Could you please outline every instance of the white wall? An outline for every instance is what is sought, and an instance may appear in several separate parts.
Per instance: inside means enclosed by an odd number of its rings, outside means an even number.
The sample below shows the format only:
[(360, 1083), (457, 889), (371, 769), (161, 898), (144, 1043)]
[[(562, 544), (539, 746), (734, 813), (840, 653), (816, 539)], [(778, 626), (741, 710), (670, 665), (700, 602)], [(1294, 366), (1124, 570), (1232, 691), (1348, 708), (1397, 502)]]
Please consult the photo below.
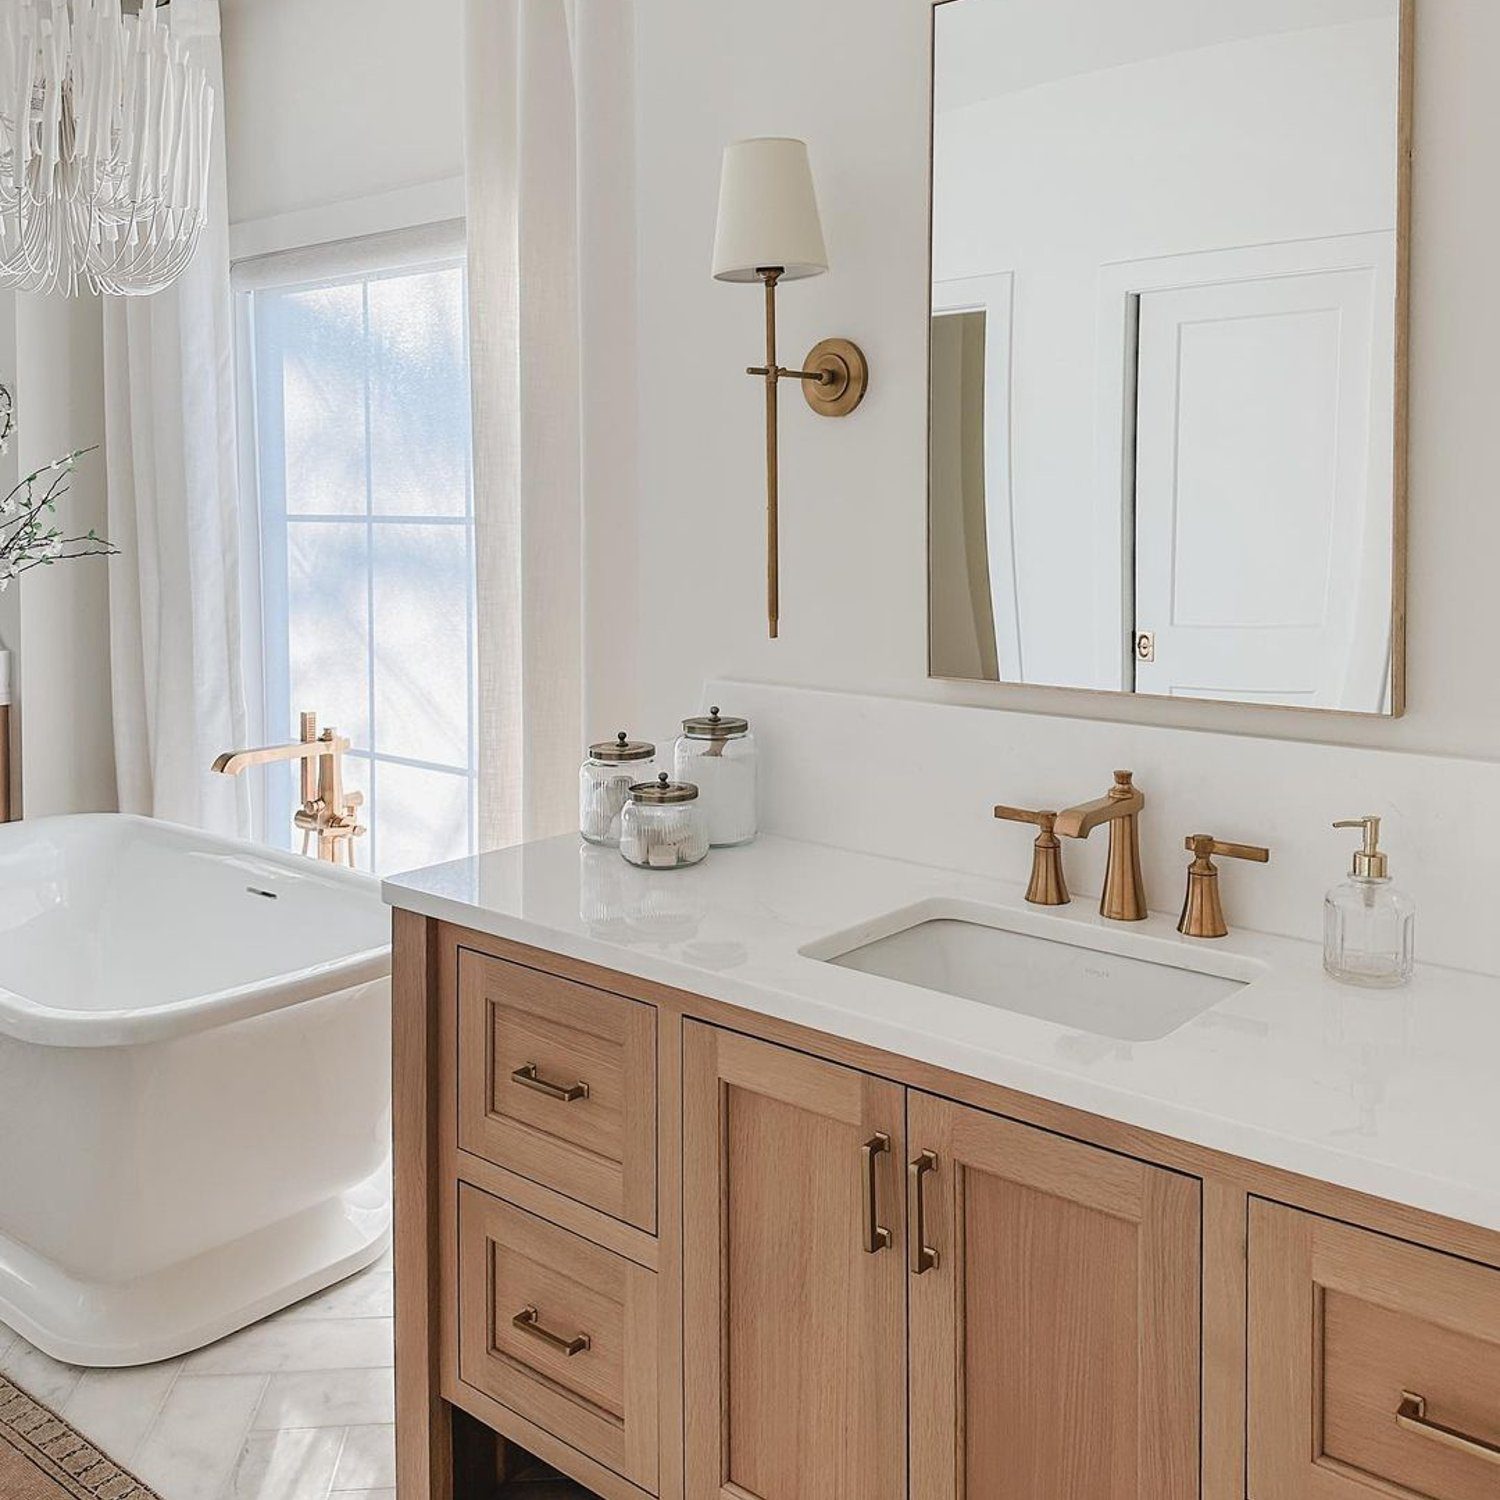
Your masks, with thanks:
[(461, 0), (222, 0), (230, 218), (235, 223), (288, 214), (454, 178), (462, 173)]
[[(1500, 507), (1489, 498), (1500, 463), (1500, 424), (1493, 419), (1492, 330), (1500, 324), (1500, 281), (1492, 274), (1500, 204), (1500, 102), (1491, 61), (1500, 51), (1500, 8), (1490, 0), (1424, 0), (1419, 7), (1414, 274), (1409, 716), (1393, 724), (1215, 704), (1159, 703), (926, 680), (925, 566), (928, 70), (930, 19), (926, 0), (768, 0), (754, 8), (677, 0), (638, 0), (642, 521), (640, 560), (645, 723), (662, 726), (697, 704), (700, 683), (717, 675), (1128, 721), (1500, 759), (1500, 702), (1488, 656), (1500, 633), (1500, 592), (1490, 580), (1500, 549)], [(826, 334), (856, 337), (872, 360), (872, 390), (860, 410), (845, 421), (819, 421), (788, 391), (782, 426), (783, 639), (765, 640), (762, 601), (763, 443), (758, 389), (742, 370), (759, 355), (760, 307), (753, 290), (712, 282), (709, 272), (720, 151), (725, 140), (754, 133), (800, 134), (810, 142), (834, 268), (827, 277), (785, 287), (781, 299), (786, 363)], [(1226, 816), (1235, 813), (1235, 786), (1224, 785)], [(1075, 586), (1059, 568), (1056, 587)]]
[[(108, 562), (100, 559), (32, 570), (8, 590), (0, 610), (0, 639), (13, 651), (17, 693), (12, 735), (18, 740), (20, 805), (15, 814), (36, 817), (59, 813), (112, 810), (116, 806), (108, 634)], [(102, 320), (96, 299), (8, 295), (0, 326), (0, 377), (15, 391), (17, 431), (0, 480), (7, 493), (16, 478), (74, 450), (103, 444)], [(104, 459), (101, 451), (81, 460), (54, 522), (71, 535), (106, 529)]]
[[(989, 420), (1011, 423), (1012, 501), (1022, 653), (1026, 681), (1082, 687), (1118, 686), (1124, 629), (1120, 605), (1119, 475), (1098, 468), (1099, 370), (1123, 368), (1127, 356), (1098, 312), (1101, 267), (1151, 258), (1395, 229), (1398, 71), (1395, 21), (1366, 21), (1242, 39), (1085, 73), (939, 112), (935, 128), (934, 276), (939, 282), (1009, 272), (1015, 275), (1011, 400)], [(943, 9), (938, 74), (941, 103), (957, 56), (972, 68), (974, 39), (949, 19), (988, 13), (981, 0)], [(1062, 556), (1077, 560), (1076, 587), (1057, 588), (1049, 564)], [(988, 37), (999, 75), (1003, 36)], [(1389, 514), (1388, 471), (1382, 500)]]

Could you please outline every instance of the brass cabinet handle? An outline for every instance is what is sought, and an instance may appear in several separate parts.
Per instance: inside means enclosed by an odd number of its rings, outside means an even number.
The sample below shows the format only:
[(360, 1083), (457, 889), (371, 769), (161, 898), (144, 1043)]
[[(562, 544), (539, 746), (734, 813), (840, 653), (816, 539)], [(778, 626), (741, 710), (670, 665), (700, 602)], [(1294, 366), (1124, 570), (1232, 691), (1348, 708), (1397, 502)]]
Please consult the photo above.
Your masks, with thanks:
[(1427, 1419), (1425, 1396), (1404, 1390), (1395, 1421), (1404, 1430), (1432, 1440), (1469, 1456), (1500, 1465), (1500, 1445), (1496, 1445)]
[(863, 1198), (864, 1252), (874, 1254), (891, 1246), (893, 1237), (891, 1230), (878, 1222), (878, 1157), (890, 1150), (890, 1137), (882, 1132), (877, 1132), (861, 1148), (863, 1167)]
[(590, 1084), (581, 1080), (569, 1085), (562, 1085), (550, 1082), (539, 1076), (538, 1067), (534, 1062), (528, 1062), (510, 1074), (513, 1082), (562, 1102), (572, 1102), (588, 1098), (590, 1094)]
[(548, 1330), (538, 1321), (539, 1315), (536, 1307), (528, 1305), (512, 1317), (513, 1326), (568, 1357), (587, 1351), (591, 1346), (591, 1337), (586, 1333), (567, 1338)]
[(930, 1151), (924, 1151), (910, 1162), (908, 1168), (908, 1232), (910, 1236), (910, 1269), (913, 1275), (920, 1275), (939, 1266), (939, 1251), (926, 1243), (924, 1177), (937, 1169), (939, 1164), (937, 1155)]

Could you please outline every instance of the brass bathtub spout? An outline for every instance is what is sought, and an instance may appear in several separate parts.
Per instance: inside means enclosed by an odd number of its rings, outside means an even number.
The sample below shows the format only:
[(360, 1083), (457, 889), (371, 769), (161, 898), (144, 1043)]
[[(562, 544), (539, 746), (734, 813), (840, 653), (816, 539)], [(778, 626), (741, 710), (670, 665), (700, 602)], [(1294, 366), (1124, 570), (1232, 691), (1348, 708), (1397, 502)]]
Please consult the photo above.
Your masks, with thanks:
[(1138, 817), (1145, 805), (1144, 793), (1134, 787), (1132, 771), (1116, 771), (1114, 788), (1104, 797), (1059, 813), (1054, 823), (1057, 836), (1084, 839), (1101, 824), (1109, 824), (1109, 845), (1106, 877), (1099, 910), (1106, 919), (1122, 921), (1142, 921), (1149, 915), (1140, 861)]
[(316, 837), (316, 858), (355, 867), (354, 840), (367, 832), (357, 821), (357, 811), (363, 804), (363, 793), (344, 790), (342, 756), (350, 750), (350, 741), (330, 728), (318, 733), (316, 712), (303, 712), (300, 717), (301, 739), (287, 744), (229, 752), (217, 757), (213, 772), (235, 776), (252, 767), (272, 763), (301, 762), (301, 804), (294, 816), (294, 824), (303, 834), (302, 854), (312, 853), (311, 842)]

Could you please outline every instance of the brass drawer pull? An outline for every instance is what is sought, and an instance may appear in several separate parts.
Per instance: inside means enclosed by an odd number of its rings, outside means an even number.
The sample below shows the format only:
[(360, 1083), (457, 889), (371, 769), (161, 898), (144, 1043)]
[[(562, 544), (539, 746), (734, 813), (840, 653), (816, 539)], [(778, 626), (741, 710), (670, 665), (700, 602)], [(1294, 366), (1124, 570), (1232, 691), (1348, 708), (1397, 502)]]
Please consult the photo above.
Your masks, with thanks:
[(878, 1222), (878, 1157), (890, 1150), (890, 1137), (882, 1132), (878, 1132), (861, 1147), (863, 1166), (863, 1194), (864, 1252), (873, 1255), (892, 1246), (892, 1231)]
[(591, 1337), (586, 1333), (567, 1338), (550, 1331), (540, 1324), (536, 1307), (528, 1305), (512, 1317), (513, 1326), (566, 1356), (570, 1357), (586, 1351), (591, 1347)]
[(1426, 1414), (1427, 1403), (1424, 1396), (1404, 1390), (1396, 1418), (1397, 1425), (1404, 1430), (1432, 1440), (1465, 1454), (1500, 1465), (1500, 1445), (1493, 1444), (1429, 1420)]
[(560, 1085), (546, 1080), (539, 1076), (537, 1063), (529, 1062), (511, 1073), (511, 1081), (561, 1102), (572, 1102), (588, 1098), (590, 1093), (589, 1084), (581, 1080), (569, 1085)]
[(924, 1179), (927, 1174), (936, 1171), (939, 1163), (936, 1154), (930, 1151), (924, 1151), (908, 1165), (908, 1232), (910, 1236), (910, 1269), (913, 1275), (920, 1275), (939, 1266), (939, 1253), (937, 1249), (926, 1244)]

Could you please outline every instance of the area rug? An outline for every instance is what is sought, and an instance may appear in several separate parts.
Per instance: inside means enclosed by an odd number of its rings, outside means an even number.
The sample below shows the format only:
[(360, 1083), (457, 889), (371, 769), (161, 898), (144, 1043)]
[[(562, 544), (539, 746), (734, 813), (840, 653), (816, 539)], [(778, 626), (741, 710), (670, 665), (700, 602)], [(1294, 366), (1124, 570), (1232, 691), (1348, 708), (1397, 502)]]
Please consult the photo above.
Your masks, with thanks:
[(51, 1411), (0, 1376), (0, 1496), (5, 1500), (160, 1500), (159, 1496), (113, 1462)]

